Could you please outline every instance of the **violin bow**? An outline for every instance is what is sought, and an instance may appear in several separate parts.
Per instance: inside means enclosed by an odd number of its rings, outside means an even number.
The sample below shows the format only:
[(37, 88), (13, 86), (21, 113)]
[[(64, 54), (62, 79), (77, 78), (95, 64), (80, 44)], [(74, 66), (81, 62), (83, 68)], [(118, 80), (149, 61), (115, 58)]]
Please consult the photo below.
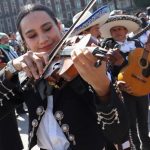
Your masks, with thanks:
[(83, 11), (77, 20), (76, 20), (74, 24), (72, 24), (72, 25), (68, 31), (62, 38), (51, 52), (49, 55), (49, 61), (47, 65), (45, 66), (44, 71), (40, 78), (43, 78), (47, 73), (49, 67), (52, 61), (59, 51), (62, 46), (70, 36), (73, 31), (74, 30), (76, 25), (85, 13), (93, 6), (96, 1), (97, 0), (91, 0), (88, 4), (84, 9)]

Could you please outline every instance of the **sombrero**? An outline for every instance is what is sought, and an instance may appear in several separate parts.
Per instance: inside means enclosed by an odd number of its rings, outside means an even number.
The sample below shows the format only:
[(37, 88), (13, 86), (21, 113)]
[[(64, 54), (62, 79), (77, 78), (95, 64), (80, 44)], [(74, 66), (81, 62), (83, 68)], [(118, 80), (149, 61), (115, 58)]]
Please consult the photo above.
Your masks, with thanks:
[(8, 37), (8, 35), (6, 33), (0, 32), (0, 39), (2, 39), (4, 37)]
[[(99, 24), (100, 26), (105, 23), (109, 16), (110, 10), (108, 6), (106, 5), (98, 9), (94, 12), (92, 13), (88, 12), (82, 17), (80, 21), (77, 25), (72, 34), (73, 35), (77, 35), (81, 33), (83, 31), (89, 28), (94, 25)], [(77, 14), (73, 17), (73, 22), (75, 22), (75, 21), (81, 14), (81, 12)]]
[[(90, 17), (92, 14), (90, 11), (86, 11), (84, 15), (82, 17), (78, 22), (76, 25), (76, 28), (78, 26)], [(82, 11), (78, 13), (73, 17), (73, 19), (72, 20), (74, 24), (75, 22), (78, 18), (79, 18), (83, 11)]]
[(118, 15), (122, 15), (123, 14), (123, 10), (114, 10), (110, 12), (110, 16)]
[(101, 37), (105, 38), (109, 38), (111, 37), (110, 30), (112, 28), (116, 26), (121, 26), (125, 27), (128, 31), (128, 33), (133, 32), (137, 32), (141, 27), (141, 22), (142, 24), (141, 20), (134, 16), (130, 15), (117, 15), (113, 16), (109, 17), (109, 18), (106, 22), (105, 24), (104, 24), (100, 27)]

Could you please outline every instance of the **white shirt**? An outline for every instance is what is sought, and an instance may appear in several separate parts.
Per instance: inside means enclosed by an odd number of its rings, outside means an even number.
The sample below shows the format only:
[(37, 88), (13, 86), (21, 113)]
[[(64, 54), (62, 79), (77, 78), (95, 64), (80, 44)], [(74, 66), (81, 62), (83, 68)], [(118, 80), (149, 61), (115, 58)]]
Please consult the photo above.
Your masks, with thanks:
[(136, 48), (135, 43), (134, 41), (129, 41), (125, 40), (124, 42), (115, 41), (122, 47), (120, 47), (120, 51), (124, 53), (130, 52), (131, 51), (135, 49)]
[(37, 132), (37, 145), (41, 148), (49, 150), (66, 150), (68, 149), (70, 144), (69, 143), (64, 134), (62, 130), (58, 124), (52, 112), (53, 108), (53, 96), (48, 96), (48, 105), (46, 110), (45, 113), (42, 118), (39, 126)]
[(147, 41), (150, 34), (150, 30), (147, 31), (139, 37), (140, 42), (142, 42), (142, 44), (145, 44)]

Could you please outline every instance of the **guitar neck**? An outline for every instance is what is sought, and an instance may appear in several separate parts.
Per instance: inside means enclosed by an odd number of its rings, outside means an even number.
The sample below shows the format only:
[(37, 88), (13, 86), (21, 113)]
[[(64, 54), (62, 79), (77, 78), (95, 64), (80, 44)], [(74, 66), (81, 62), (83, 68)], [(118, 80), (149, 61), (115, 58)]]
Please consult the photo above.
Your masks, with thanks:
[(129, 39), (132, 40), (137, 39), (138, 38), (148, 30), (150, 29), (150, 23), (149, 25), (145, 27), (142, 31), (138, 33), (131, 38)]

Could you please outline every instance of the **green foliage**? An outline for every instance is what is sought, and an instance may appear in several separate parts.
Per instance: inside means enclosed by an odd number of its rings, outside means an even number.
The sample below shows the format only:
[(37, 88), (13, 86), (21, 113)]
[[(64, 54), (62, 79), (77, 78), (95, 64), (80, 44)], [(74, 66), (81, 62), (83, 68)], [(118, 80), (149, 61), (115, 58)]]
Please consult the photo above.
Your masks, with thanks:
[(150, 0), (134, 0), (136, 6), (139, 7), (146, 7), (150, 5)]

